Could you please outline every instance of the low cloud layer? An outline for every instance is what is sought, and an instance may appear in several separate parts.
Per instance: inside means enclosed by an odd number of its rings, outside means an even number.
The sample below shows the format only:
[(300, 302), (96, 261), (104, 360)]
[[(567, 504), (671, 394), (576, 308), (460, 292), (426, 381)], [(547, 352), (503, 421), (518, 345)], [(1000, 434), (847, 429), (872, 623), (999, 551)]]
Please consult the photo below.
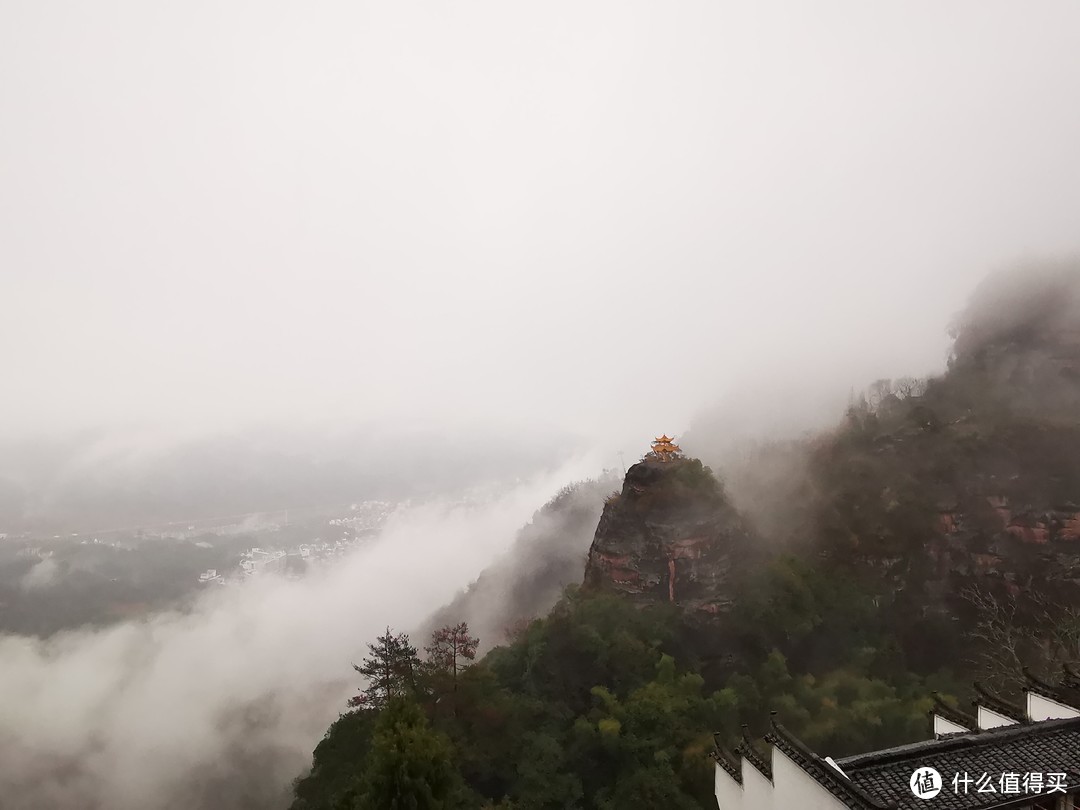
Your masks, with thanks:
[(1080, 192), (1077, 36), (1080, 6), (1067, 0), (1020, 4), (987, 0), (870, 4), (855, 2), (691, 3), (672, 8), (610, 0), (562, 4), (288, 2), (149, 4), (135, 0), (0, 3), (0, 358), (7, 396), (0, 435), (150, 424), (173, 432), (259, 425), (466, 420), (479, 432), (504, 419), (516, 428), (546, 423), (614, 441), (641, 429), (677, 431), (697, 404), (751, 382), (832, 362), (855, 385), (902, 365), (928, 367), (943, 354), (939, 328), (989, 265), (1021, 254), (1076, 250)]
[(45, 810), (56, 807), (96, 810), (179, 810), (283, 807), (291, 780), (307, 767), (315, 744), (358, 686), (350, 665), (387, 623), (400, 630), (418, 627), (431, 611), (446, 603), (512, 542), (516, 532), (562, 483), (596, 469), (590, 461), (578, 461), (547, 477), (465, 503), (432, 502), (395, 513), (377, 542), (358, 551), (337, 566), (293, 583), (273, 578), (208, 592), (189, 614), (164, 614), (95, 631), (64, 633), (46, 641), (11, 636), (0, 639), (0, 793), (9, 810)]
[(34, 590), (47, 587), (55, 581), (59, 573), (59, 566), (52, 558), (46, 558), (35, 564), (20, 580), (20, 587), (26, 590)]

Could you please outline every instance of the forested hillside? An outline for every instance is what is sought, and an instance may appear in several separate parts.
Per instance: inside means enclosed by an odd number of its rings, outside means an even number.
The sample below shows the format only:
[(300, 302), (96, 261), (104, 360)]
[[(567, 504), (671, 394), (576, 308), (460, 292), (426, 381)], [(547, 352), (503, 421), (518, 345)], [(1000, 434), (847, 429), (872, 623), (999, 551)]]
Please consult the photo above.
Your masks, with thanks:
[[(424, 663), (407, 646), (375, 640), (370, 660), (377, 672), (372, 693), (361, 709), (344, 713), (315, 750), (313, 772), (297, 783), (294, 810), (403, 807), (598, 808), (702, 808), (712, 806), (712, 731), (721, 729), (729, 744), (736, 741), (740, 723), (749, 723), (752, 733), (764, 733), (769, 709), (781, 709), (786, 720), (809, 744), (839, 755), (923, 737), (931, 689), (952, 687), (948, 672), (924, 679), (896, 669), (894, 652), (873, 626), (845, 627), (840, 619), (859, 598), (857, 594), (836, 595), (837, 583), (820, 580), (788, 563), (754, 584), (760, 599), (740, 612), (738, 620), (754, 627), (744, 640), (749, 651), (726, 678), (714, 683), (699, 674), (700, 664), (674, 607), (659, 605), (642, 609), (617, 596), (570, 590), (551, 615), (530, 625), (516, 640), (453, 674), (443, 655), (427, 653)], [(846, 648), (850, 653), (813, 672), (792, 668), (776, 642), (787, 636), (792, 645), (829, 641), (831, 650)], [(414, 806), (395, 802), (402, 795), (426, 797)]]
[[(932, 691), (962, 702), (973, 677), (1007, 688), (1025, 664), (1040, 673), (1080, 659), (1080, 492), (1080, 267), (1052, 264), (990, 278), (954, 325), (954, 348), (947, 373), (935, 378), (879, 381), (852, 402), (835, 429), (775, 448), (756, 487), (782, 472), (781, 520), (763, 520), (760, 505), (744, 514), (728, 488), (697, 460), (649, 461), (632, 467), (619, 493), (605, 499), (588, 559), (551, 613), (517, 629), (507, 642), (476, 661), (474, 638), (450, 608), (423, 654), (389, 629), (358, 669), (358, 688), (368, 690), (333, 726), (315, 752), (313, 771), (297, 783), (294, 810), (401, 807), (632, 808), (714, 807), (710, 759), (714, 731), (722, 744), (764, 733), (771, 711), (812, 748), (836, 757), (925, 738)], [(533, 614), (536, 604), (511, 588), (500, 605), (503, 619)], [(531, 535), (533, 560), (563, 543), (542, 533)], [(776, 461), (786, 453), (799, 460), (786, 469)], [(446, 638), (458, 639), (452, 655), (445, 654)]]

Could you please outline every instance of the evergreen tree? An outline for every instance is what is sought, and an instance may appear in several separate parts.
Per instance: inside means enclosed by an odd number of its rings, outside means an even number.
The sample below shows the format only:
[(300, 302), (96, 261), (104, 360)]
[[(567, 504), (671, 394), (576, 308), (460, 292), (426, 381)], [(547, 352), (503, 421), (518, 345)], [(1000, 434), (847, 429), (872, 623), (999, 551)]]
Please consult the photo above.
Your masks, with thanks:
[(376, 642), (368, 644), (369, 654), (360, 665), (353, 665), (355, 670), (368, 680), (368, 685), (356, 696), (350, 699), (349, 705), (353, 707), (378, 709), (384, 707), (392, 698), (414, 694), (417, 689), (417, 673), (420, 667), (417, 649), (410, 644), (408, 635), (403, 633), (394, 635), (388, 626), (384, 635), (377, 638)]
[(458, 706), (457, 694), (458, 690), (458, 674), (475, 658), (479, 639), (470, 636), (467, 623), (463, 622), (453, 626), (446, 626), (433, 632), (430, 646), (426, 647), (429, 665), (435, 674), (449, 680), (451, 685), (452, 711), (456, 717)]
[(354, 810), (448, 810), (466, 805), (466, 791), (460, 775), (454, 766), (450, 742), (444, 735), (432, 729), (418, 705), (407, 699), (394, 697), (386, 704), (377, 721), (372, 747), (357, 788), (358, 796), (353, 806)]
[(348, 712), (341, 715), (331, 726), (324, 738), (314, 750), (312, 768), (309, 774), (294, 782), (294, 791), (297, 798), (292, 810), (351, 810), (355, 799), (355, 786), (358, 764), (366, 760), (370, 752), (372, 738), (378, 714), (373, 712)]

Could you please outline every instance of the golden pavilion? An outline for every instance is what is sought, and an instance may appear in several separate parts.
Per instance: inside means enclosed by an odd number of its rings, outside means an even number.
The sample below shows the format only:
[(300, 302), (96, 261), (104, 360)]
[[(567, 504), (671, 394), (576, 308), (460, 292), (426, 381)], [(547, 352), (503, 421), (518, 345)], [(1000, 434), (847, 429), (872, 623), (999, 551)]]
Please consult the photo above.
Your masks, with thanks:
[(663, 462), (668, 462), (678, 458), (681, 452), (681, 448), (675, 444), (673, 439), (664, 434), (660, 437), (655, 438), (651, 446), (651, 451), (649, 455), (651, 459)]

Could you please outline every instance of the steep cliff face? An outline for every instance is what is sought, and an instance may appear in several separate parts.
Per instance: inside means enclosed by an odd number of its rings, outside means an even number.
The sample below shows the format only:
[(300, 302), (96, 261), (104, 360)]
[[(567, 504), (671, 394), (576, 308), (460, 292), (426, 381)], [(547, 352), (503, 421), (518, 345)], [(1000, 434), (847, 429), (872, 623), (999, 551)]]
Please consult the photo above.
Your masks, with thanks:
[(840, 428), (817, 441), (809, 464), (808, 533), (833, 562), (850, 564), (897, 596), (909, 615), (964, 616), (972, 587), (1037, 607), (1080, 603), (1080, 279), (1080, 270), (1052, 267), (1042, 277), (997, 277), (982, 288), (958, 323), (954, 355), (947, 374), (931, 380), (919, 394), (854, 404)]
[(725, 496), (721, 487), (710, 471), (695, 459), (678, 459), (670, 462), (642, 461), (628, 470), (621, 491), (607, 499), (589, 552), (584, 587), (613, 591), (642, 603), (668, 602), (681, 606), (690, 614), (706, 617), (724, 613), (731, 607), (734, 578), (755, 549), (752, 534)]
[(969, 502), (968, 509), (944, 509), (939, 516), (939, 532), (926, 550), (933, 561), (933, 577), (949, 579), (952, 585), (977, 584), (979, 580), (997, 583), (1005, 593), (1015, 596), (1033, 589), (1054, 592), (1061, 597), (1063, 587), (1075, 589), (1074, 596), (1080, 595), (1080, 507), (1064, 505), (1057, 508), (1014, 503), (1007, 495), (997, 494), (985, 498), (985, 504)]

